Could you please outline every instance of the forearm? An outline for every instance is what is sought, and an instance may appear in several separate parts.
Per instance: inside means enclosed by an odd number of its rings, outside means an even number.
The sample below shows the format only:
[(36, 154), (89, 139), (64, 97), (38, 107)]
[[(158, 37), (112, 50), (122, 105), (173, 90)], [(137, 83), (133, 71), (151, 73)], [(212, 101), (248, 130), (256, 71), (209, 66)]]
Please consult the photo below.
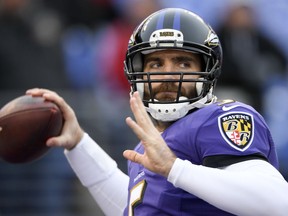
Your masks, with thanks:
[(102, 150), (86, 133), (80, 142), (73, 150), (69, 151), (65, 150), (65, 154), (72, 168), (76, 174), (83, 185), (88, 188), (89, 191), (100, 207), (106, 215), (122, 215), (125, 207), (126, 207), (127, 198), (128, 194), (127, 190), (129, 181), (128, 176), (124, 174), (121, 170), (117, 168), (116, 162), (103, 150)]
[(128, 187), (128, 183), (127, 182), (128, 178), (123, 172), (118, 169), (107, 180), (101, 182), (89, 187), (88, 189), (91, 194), (104, 213), (108, 216), (122, 216), (125, 208), (127, 204)]
[(282, 177), (279, 172), (266, 162), (258, 160), (248, 161), (232, 165), (222, 169), (210, 168), (191, 164), (190, 162), (177, 159), (174, 164), (169, 174), (168, 179), (175, 186), (183, 189), (190, 193), (195, 195), (213, 205), (225, 211), (238, 215), (276, 215), (278, 216), (287, 214), (288, 210), (288, 199), (287, 195), (288, 191), (288, 184)]

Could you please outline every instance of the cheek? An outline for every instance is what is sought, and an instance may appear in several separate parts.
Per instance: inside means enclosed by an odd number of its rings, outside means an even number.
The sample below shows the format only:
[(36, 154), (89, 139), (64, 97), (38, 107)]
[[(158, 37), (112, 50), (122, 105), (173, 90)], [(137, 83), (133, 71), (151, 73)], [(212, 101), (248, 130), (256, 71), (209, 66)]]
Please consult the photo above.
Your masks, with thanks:
[(194, 89), (195, 89), (195, 84), (190, 82), (188, 83), (183, 82), (182, 85), (183, 88), (188, 92), (189, 92)]
[(149, 100), (151, 96), (150, 94), (149, 87), (148, 83), (144, 83), (144, 92), (143, 99), (145, 100)]
[(145, 93), (149, 92), (149, 88), (150, 84), (153, 90), (154, 89), (161, 85), (161, 83), (155, 82), (150, 83), (152, 84), (144, 83), (144, 92), (147, 92)]
[(196, 84), (195, 82), (191, 82), (187, 83), (183, 82), (182, 84), (182, 88), (185, 89), (185, 96), (187, 96), (189, 98), (195, 97), (196, 95)]

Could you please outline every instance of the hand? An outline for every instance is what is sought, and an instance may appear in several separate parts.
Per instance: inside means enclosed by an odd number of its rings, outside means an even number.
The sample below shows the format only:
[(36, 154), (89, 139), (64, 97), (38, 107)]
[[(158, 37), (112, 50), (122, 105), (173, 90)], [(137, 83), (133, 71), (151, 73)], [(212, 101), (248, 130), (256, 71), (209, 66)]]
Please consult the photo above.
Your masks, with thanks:
[(130, 99), (130, 106), (136, 120), (136, 122), (130, 118), (131, 117), (126, 118), (126, 122), (133, 131), (141, 141), (145, 149), (144, 154), (140, 154), (135, 151), (131, 150), (126, 150), (123, 154), (125, 158), (132, 161), (143, 165), (143, 166), (151, 171), (167, 177), (171, 169), (176, 158), (174, 154), (167, 145), (162, 137), (160, 133), (155, 127), (146, 111), (138, 92), (135, 92)]
[(40, 96), (44, 98), (49, 101), (51, 101), (58, 105), (58, 106), (62, 112), (64, 119), (64, 123), (63, 128), (61, 133), (58, 137), (54, 137), (50, 138), (46, 141), (47, 146), (53, 147), (54, 146), (63, 147), (69, 150), (70, 150), (76, 146), (80, 141), (84, 134), (84, 133), (79, 124), (75, 114), (73, 110), (65, 101), (62, 97), (61, 97), (55, 92), (45, 89), (33, 88), (35, 89), (30, 89), (26, 91), (26, 95), (27, 94), (34, 96)]

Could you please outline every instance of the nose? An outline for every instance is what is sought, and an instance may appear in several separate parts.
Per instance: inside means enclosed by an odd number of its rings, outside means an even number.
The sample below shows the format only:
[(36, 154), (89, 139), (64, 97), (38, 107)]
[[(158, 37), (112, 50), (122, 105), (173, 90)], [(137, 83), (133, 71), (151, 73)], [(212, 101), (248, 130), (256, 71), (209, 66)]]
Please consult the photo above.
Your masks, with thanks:
[(174, 67), (173, 63), (167, 60), (166, 62), (165, 60), (165, 62), (162, 69), (163, 72), (173, 72), (174, 71)]
[(173, 72), (177, 72), (177, 71), (173, 65), (174, 64), (166, 64), (163, 68), (162, 73), (163, 71), (163, 77), (166, 79), (179, 79), (179, 75), (173, 74)]

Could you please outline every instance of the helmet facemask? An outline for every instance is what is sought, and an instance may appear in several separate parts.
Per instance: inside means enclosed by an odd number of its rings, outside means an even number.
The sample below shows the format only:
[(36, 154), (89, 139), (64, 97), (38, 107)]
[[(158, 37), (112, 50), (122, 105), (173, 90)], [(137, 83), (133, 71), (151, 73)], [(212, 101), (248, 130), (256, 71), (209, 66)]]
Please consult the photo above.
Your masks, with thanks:
[[(131, 93), (138, 91), (146, 108), (147, 112), (151, 114), (153, 118), (159, 121), (174, 121), (186, 115), (192, 108), (200, 108), (217, 99), (213, 95), (213, 87), (215, 84), (215, 80), (208, 78), (211, 76), (211, 72), (205, 72), (207, 67), (209, 69), (209, 57), (204, 60), (204, 56), (202, 65), (203, 71), (191, 72), (138, 72), (134, 71), (133, 73), (126, 72), (131, 84)], [(160, 91), (177, 92), (177, 97), (165, 98), (161, 100), (157, 99), (156, 93)], [(131, 59), (137, 62), (131, 63), (136, 68), (143, 64), (144, 54), (141, 53), (141, 58), (139, 52), (135, 59)], [(189, 81), (195, 90), (190, 92), (185, 92), (185, 88), (183, 91), (183, 83), (188, 83)], [(165, 79), (153, 78), (159, 75), (163, 76), (168, 75), (175, 77), (172, 79)], [(152, 83), (159, 83), (158, 87), (152, 89)], [(198, 78), (186, 78), (190, 77), (197, 74)], [(143, 71), (143, 67), (137, 69)], [(154, 51), (155, 52), (157, 50), (150, 50), (150, 53)], [(162, 46), (160, 50), (164, 50)]]

